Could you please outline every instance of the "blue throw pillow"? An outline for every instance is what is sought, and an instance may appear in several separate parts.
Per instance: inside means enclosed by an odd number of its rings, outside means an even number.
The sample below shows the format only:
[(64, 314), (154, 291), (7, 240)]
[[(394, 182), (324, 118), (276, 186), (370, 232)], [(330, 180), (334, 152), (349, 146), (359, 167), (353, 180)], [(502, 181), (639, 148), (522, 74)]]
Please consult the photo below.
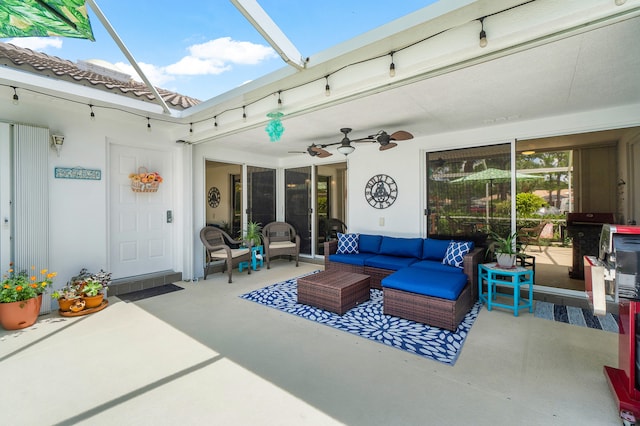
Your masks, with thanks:
[(358, 248), (359, 242), (359, 234), (346, 234), (338, 233), (338, 246), (336, 254), (358, 254), (359, 252)]
[(472, 250), (473, 246), (473, 242), (463, 242), (451, 241), (448, 247), (444, 257), (441, 264), (463, 268), (463, 262), (464, 256)]

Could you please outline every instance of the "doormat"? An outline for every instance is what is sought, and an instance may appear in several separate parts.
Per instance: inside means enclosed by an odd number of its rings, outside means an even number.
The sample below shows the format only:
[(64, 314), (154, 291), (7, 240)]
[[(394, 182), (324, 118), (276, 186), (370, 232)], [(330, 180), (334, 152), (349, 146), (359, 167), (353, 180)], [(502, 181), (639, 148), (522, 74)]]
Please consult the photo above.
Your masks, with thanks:
[(591, 310), (572, 306), (567, 306), (541, 301), (535, 301), (534, 314), (535, 317), (596, 329), (618, 333), (619, 331), (617, 315), (608, 313), (604, 316), (595, 316)]
[(297, 277), (239, 296), (242, 298), (319, 323), (423, 357), (450, 365), (454, 365), (461, 351), (466, 338), (482, 306), (477, 302), (462, 321), (455, 332), (392, 316), (383, 314), (382, 290), (371, 289), (370, 300), (356, 306), (341, 316), (335, 313), (307, 305), (297, 303)]
[(136, 291), (119, 295), (117, 297), (125, 302), (129, 303), (156, 296), (165, 294), (170, 293), (175, 291), (184, 290), (184, 288), (173, 284), (167, 284), (160, 286), (154, 287), (147, 289)]

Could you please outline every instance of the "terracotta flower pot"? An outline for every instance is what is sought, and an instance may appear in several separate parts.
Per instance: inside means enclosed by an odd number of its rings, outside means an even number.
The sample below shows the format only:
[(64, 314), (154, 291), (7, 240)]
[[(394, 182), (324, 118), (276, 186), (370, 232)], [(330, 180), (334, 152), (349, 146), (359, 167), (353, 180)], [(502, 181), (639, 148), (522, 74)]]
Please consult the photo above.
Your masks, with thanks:
[(71, 305), (74, 301), (74, 299), (71, 299), (61, 298), (59, 299), (58, 300), (59, 308), (60, 310), (65, 312), (70, 311), (70, 307)]
[(89, 309), (90, 308), (94, 308), (99, 307), (102, 303), (104, 296), (102, 293), (99, 294), (95, 296), (82, 296), (85, 301), (85, 308)]
[(8, 330), (16, 330), (28, 327), (34, 324), (37, 320), (41, 305), (42, 295), (27, 300), (7, 303), (0, 303), (0, 323), (2, 327)]

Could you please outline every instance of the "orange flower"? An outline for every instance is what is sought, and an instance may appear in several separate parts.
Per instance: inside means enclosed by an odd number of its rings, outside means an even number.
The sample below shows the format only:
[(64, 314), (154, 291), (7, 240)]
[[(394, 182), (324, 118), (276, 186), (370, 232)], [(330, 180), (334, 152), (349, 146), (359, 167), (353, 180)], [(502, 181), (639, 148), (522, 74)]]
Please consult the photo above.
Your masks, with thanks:
[(37, 279), (37, 277), (36, 276), (32, 276), (30, 277), (31, 281), (36, 281)]
[(42, 269), (40, 272), (40, 274), (44, 275), (45, 274), (46, 274), (48, 270), (46, 269)]
[(4, 286), (5, 289), (9, 289), (10, 287), (10, 285), (6, 284)]
[(16, 289), (16, 291), (22, 291), (23, 289), (23, 287), (21, 286), (17, 286)]
[(35, 283), (32, 283), (30, 286), (35, 289), (36, 288), (39, 286)]

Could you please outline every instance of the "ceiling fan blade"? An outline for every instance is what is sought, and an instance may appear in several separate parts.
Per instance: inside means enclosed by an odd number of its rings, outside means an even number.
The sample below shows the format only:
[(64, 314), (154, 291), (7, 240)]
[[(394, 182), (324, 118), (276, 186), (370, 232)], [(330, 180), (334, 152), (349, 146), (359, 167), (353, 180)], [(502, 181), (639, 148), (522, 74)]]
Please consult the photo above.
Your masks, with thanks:
[(398, 131), (397, 131), (390, 135), (390, 139), (393, 140), (399, 141), (412, 139), (413, 137), (414, 136), (410, 133), (402, 130)]
[(389, 143), (380, 146), (379, 149), (381, 151), (387, 150), (393, 148), (397, 146), (397, 143), (393, 142), (389, 142)]
[(324, 149), (320, 146), (313, 145), (308, 148), (308, 150), (309, 154), (313, 156), (317, 156), (320, 158), (325, 158), (332, 155), (332, 154)]

